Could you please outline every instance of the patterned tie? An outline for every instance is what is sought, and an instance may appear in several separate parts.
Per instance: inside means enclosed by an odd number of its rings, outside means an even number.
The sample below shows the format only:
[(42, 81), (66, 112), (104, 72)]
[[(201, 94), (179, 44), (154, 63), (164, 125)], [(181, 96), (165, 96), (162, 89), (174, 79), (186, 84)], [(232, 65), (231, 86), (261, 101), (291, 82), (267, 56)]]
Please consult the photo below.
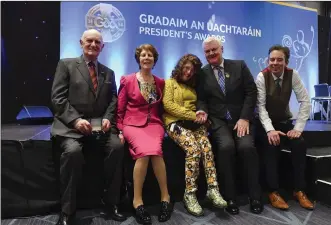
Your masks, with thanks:
[(276, 93), (279, 97), (281, 94), (281, 84), (280, 86), (281, 79), (279, 78), (275, 80), (276, 88)]
[(95, 65), (92, 61), (88, 63), (88, 67), (92, 82), (95, 93), (97, 90), (98, 83), (97, 81), (97, 77), (95, 69)]
[(225, 79), (225, 78), (222, 72), (222, 68), (221, 67), (217, 67), (218, 73), (218, 82), (224, 95), (226, 95)]
[[(222, 68), (220, 67), (216, 67), (218, 71), (218, 82), (224, 95), (225, 97), (226, 95), (225, 79), (225, 78), (224, 74), (223, 76)], [(227, 120), (231, 120), (232, 118), (229, 111), (227, 110), (226, 114), (226, 118)]]

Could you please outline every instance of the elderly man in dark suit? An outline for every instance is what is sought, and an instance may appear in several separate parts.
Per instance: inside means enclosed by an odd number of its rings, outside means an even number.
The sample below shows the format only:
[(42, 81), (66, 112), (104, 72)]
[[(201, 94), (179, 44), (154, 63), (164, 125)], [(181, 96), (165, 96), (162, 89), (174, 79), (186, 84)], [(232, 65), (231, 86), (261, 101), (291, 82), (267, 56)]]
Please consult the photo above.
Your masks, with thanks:
[(201, 71), (197, 89), (198, 97), (198, 109), (197, 113), (199, 117), (200, 123), (204, 123), (208, 118), (213, 141), (216, 145), (216, 160), (217, 172), (219, 176), (220, 189), (223, 193), (228, 203), (227, 211), (232, 214), (239, 214), (239, 209), (235, 200), (236, 196), (235, 189), (236, 189), (235, 180), (236, 180), (234, 167), (236, 155), (238, 155), (244, 167), (248, 184), (250, 203), (250, 208), (253, 213), (260, 213), (264, 210), (261, 201), (261, 189), (259, 183), (259, 175), (258, 157), (254, 143), (254, 139), (252, 135), (252, 121), (257, 99), (257, 89), (253, 78), (249, 70), (244, 61), (240, 60), (230, 60), (222, 58), (223, 47), (218, 39), (211, 37), (204, 40), (203, 47), (206, 59), (208, 63)]
[(119, 213), (117, 206), (119, 200), (122, 178), (123, 145), (118, 136), (118, 132), (116, 128), (115, 114), (117, 106), (117, 91), (114, 71), (110, 69), (98, 62), (98, 57), (104, 46), (102, 36), (97, 30), (92, 29), (84, 32), (80, 41), (81, 48), (83, 49), (83, 55), (76, 58), (61, 59), (58, 64), (52, 88), (52, 101), (55, 112), (55, 116), (51, 134), (55, 139), (61, 148), (62, 152), (60, 160), (61, 202), (62, 210), (57, 225), (71, 224), (75, 221), (76, 203), (76, 189), (82, 174), (82, 166), (84, 162), (84, 156), (82, 152), (83, 147), (92, 140), (96, 141), (92, 131), (97, 130), (101, 131), (105, 140), (98, 143), (92, 151), (98, 151), (100, 145), (105, 154), (104, 165), (106, 190), (103, 198), (106, 208), (106, 213), (113, 219), (119, 221), (123, 221), (127, 218)]

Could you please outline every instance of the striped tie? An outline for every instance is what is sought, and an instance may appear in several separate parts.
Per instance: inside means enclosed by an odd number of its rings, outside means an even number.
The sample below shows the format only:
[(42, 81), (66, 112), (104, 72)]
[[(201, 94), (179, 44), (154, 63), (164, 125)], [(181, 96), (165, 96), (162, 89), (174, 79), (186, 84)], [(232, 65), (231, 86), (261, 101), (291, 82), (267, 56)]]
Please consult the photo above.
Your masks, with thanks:
[(222, 71), (221, 67), (217, 67), (218, 73), (218, 78), (219, 76), (218, 82), (224, 95), (226, 95), (225, 80), (225, 78), (222, 72)]
[[(225, 97), (226, 95), (225, 79), (225, 78), (224, 74), (223, 76), (222, 68), (220, 67), (216, 67), (218, 71), (218, 82), (224, 95)], [(226, 114), (226, 118), (227, 120), (231, 120), (232, 118), (229, 111), (227, 110)]]
[(95, 65), (92, 61), (88, 63), (88, 67), (92, 82), (94, 90), (95, 93), (97, 90), (97, 85), (98, 85), (96, 72), (95, 69)]

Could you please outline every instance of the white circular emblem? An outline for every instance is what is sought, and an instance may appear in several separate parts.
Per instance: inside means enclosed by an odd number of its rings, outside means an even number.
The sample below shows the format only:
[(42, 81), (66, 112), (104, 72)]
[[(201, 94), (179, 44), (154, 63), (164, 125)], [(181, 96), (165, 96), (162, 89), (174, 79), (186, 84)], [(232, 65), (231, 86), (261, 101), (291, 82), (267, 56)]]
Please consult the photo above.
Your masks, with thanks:
[(100, 3), (90, 8), (85, 17), (85, 25), (87, 29), (95, 29), (101, 32), (104, 42), (113, 42), (120, 38), (123, 34), (125, 30), (125, 20), (121, 12), (117, 8), (110, 4)]

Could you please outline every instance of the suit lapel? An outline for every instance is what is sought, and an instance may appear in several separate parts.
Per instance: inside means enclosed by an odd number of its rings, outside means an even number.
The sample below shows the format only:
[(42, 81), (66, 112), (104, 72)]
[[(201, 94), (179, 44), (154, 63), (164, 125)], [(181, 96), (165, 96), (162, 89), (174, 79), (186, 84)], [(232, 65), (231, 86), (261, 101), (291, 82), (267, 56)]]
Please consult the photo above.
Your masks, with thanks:
[(89, 71), (88, 70), (87, 66), (82, 56), (78, 59), (77, 64), (77, 68), (86, 82), (87, 82), (90, 89), (93, 94), (95, 95), (95, 94), (92, 82)]
[(106, 74), (104, 66), (100, 63), (98, 61), (98, 72), (97, 70), (98, 76), (98, 81), (97, 96), (99, 96), (99, 94), (101, 91), (102, 87), (103, 87)]
[(163, 94), (161, 90), (161, 83), (159, 79), (155, 76), (153, 75), (155, 81), (157, 94), (158, 94), (159, 98), (157, 101), (158, 102), (162, 100)]
[(228, 94), (228, 90), (230, 86), (231, 82), (231, 80), (233, 77), (231, 76), (232, 66), (230, 62), (228, 60), (224, 59), (224, 72), (225, 80), (226, 94)]
[(142, 104), (147, 103), (146, 99), (143, 96), (140, 90), (139, 86), (139, 82), (136, 76), (136, 74), (133, 75), (133, 80), (131, 81), (135, 84), (133, 84), (135, 88), (133, 89), (136, 91), (134, 91), (137, 97), (138, 97), (137, 101), (138, 101)]

